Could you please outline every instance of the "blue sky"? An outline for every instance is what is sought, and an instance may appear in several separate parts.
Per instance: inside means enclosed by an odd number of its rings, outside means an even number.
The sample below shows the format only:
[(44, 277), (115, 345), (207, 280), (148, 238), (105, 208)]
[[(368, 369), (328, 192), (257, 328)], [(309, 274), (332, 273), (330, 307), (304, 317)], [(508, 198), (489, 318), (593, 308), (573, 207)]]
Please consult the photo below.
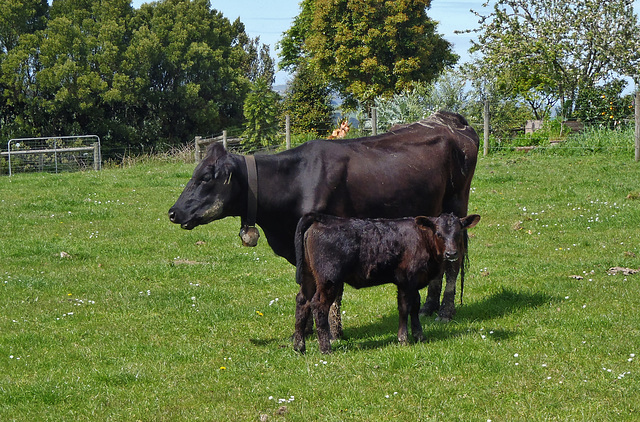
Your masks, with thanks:
[[(282, 38), (282, 33), (290, 27), (294, 18), (299, 12), (299, 0), (272, 0), (268, 1), (260, 0), (211, 0), (212, 8), (218, 10), (227, 18), (232, 21), (239, 17), (244, 24), (248, 35), (252, 37), (259, 36), (262, 43), (271, 45), (272, 56), (276, 57), (275, 45)], [(438, 32), (454, 45), (454, 50), (463, 60), (468, 56), (467, 51), (470, 45), (469, 40), (472, 35), (454, 35), (455, 30), (471, 29), (477, 27), (477, 17), (470, 12), (471, 7), (477, 10), (482, 10), (483, 0), (432, 0), (432, 6), (427, 15), (440, 22), (438, 26)], [(278, 72), (276, 76), (276, 84), (285, 84), (290, 77), (286, 72)], [(133, 0), (132, 5), (136, 8), (148, 1), (140, 0)]]

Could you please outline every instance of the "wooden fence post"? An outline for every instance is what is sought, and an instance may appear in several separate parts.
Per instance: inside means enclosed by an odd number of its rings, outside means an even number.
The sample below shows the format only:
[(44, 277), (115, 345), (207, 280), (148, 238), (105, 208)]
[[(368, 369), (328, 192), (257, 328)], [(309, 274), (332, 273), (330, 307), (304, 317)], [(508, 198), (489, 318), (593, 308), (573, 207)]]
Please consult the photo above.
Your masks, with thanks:
[(227, 147), (227, 131), (225, 130), (223, 130), (223, 136), (222, 141), (223, 139), (223, 145), (226, 151)]
[(290, 124), (290, 115), (288, 114), (286, 115), (285, 126), (285, 130), (286, 148), (287, 150), (291, 148), (291, 143)]
[(485, 97), (484, 106), (484, 144), (483, 155), (487, 157), (489, 150), (489, 128), (490, 124), (489, 107), (489, 99)]
[(95, 171), (99, 171), (101, 167), (100, 149), (99, 145), (101, 145), (97, 142), (96, 141), (93, 145), (93, 153), (94, 159), (93, 166)]
[(637, 85), (635, 95), (635, 161), (638, 162), (640, 161), (640, 89)]
[(195, 162), (198, 164), (201, 158), (200, 143), (200, 142), (202, 138), (201, 136), (196, 136), (195, 139)]
[(377, 109), (376, 107), (372, 107), (371, 110), (371, 116), (372, 132), (372, 136), (376, 136), (377, 134)]

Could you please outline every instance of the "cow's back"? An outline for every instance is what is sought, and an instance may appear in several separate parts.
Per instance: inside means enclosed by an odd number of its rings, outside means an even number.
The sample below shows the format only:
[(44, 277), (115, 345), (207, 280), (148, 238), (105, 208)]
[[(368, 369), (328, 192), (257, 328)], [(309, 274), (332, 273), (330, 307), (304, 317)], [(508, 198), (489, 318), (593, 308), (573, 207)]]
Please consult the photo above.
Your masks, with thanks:
[(379, 218), (397, 218), (406, 216), (425, 215), (436, 216), (443, 212), (452, 212), (460, 216), (466, 215), (470, 182), (476, 166), (479, 138), (462, 116), (440, 112), (428, 119), (373, 137), (334, 141), (311, 141), (304, 155), (311, 157), (314, 176), (306, 188), (315, 190), (318, 196), (312, 196), (315, 203), (305, 203), (303, 212), (320, 212), (341, 216)]

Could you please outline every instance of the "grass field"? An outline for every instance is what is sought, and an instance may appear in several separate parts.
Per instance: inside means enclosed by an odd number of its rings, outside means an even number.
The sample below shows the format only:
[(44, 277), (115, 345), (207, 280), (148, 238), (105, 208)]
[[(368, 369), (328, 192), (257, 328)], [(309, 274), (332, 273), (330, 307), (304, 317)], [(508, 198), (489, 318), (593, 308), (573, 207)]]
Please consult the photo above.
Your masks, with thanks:
[(472, 232), (465, 301), (452, 323), (443, 324), (426, 317), (422, 321), (428, 342), (402, 347), (395, 341), (398, 319), (393, 285), (356, 291), (347, 287), (343, 304), (345, 339), (334, 344), (332, 356), (320, 355), (314, 336), (308, 339), (306, 356), (294, 353), (289, 336), (293, 333), (296, 286), (293, 267), (272, 253), (263, 238), (257, 248), (243, 248), (238, 238), (239, 220), (231, 218), (186, 232), (169, 222), (166, 214), (191, 174), (194, 165), (150, 160), (128, 168), (60, 175), (25, 174), (0, 178), (0, 397), (0, 421), (171, 421), (176, 420), (233, 421), (631, 421), (640, 419), (640, 275), (607, 274), (609, 267), (640, 268), (640, 166), (629, 156), (594, 155), (569, 157), (510, 154), (479, 159), (469, 210), (482, 215), (482, 221)]

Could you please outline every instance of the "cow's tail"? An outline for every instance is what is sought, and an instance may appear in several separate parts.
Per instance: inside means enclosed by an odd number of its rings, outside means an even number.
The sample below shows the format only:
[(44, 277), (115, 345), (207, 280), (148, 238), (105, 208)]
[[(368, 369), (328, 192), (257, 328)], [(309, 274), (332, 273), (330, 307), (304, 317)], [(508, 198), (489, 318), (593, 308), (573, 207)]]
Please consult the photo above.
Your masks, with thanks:
[(464, 281), (465, 275), (465, 266), (469, 264), (468, 243), (469, 238), (467, 230), (464, 230), (463, 238), (464, 246), (464, 254), (462, 259), (460, 272), (461, 278), (460, 301), (460, 305), (463, 306)]
[(318, 220), (318, 215), (313, 213), (303, 215), (298, 222), (295, 233), (295, 239), (294, 239), (296, 259), (296, 281), (300, 286), (303, 281), (303, 275), (305, 256), (305, 252), (304, 237), (306, 232), (313, 223)]

